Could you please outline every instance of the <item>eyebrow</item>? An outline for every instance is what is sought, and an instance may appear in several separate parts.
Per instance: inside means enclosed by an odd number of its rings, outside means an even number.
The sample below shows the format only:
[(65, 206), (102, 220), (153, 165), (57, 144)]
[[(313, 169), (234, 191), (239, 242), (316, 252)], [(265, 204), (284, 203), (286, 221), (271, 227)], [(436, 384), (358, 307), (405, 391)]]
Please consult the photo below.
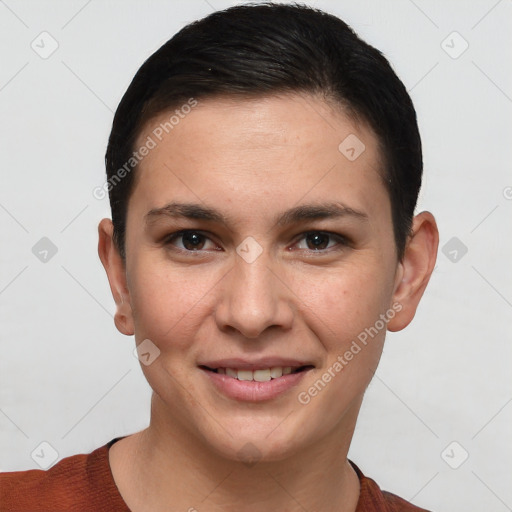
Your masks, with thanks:
[[(328, 202), (330, 203), (311, 204), (301, 205), (290, 209), (277, 215), (274, 219), (274, 224), (281, 227), (309, 220), (317, 220), (322, 219), (348, 217), (363, 221), (368, 221), (368, 215), (363, 212), (347, 206), (339, 202)], [(146, 222), (150, 223), (157, 219), (162, 217), (181, 218), (210, 221), (219, 223), (225, 225), (229, 225), (229, 218), (216, 209), (198, 204), (194, 203), (186, 203), (172, 202), (162, 207), (151, 209), (145, 216)]]

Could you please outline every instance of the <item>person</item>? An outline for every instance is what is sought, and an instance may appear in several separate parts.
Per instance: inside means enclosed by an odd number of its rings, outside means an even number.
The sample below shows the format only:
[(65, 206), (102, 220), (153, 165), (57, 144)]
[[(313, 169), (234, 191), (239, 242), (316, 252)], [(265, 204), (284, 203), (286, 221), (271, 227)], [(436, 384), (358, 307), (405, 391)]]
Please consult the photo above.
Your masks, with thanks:
[(114, 322), (121, 333), (134, 336), (143, 372), (152, 389), (150, 426), (139, 432), (116, 438), (91, 453), (67, 457), (50, 468), (1, 474), (1, 511), (235, 511), (417, 511), (424, 510), (381, 488), (347, 457), (363, 397), (381, 358), (386, 331), (398, 331), (410, 324), (434, 268), (439, 235), (432, 213), (414, 214), (422, 177), (422, 150), (414, 107), (406, 90), (381, 52), (362, 41), (344, 21), (323, 11), (300, 5), (263, 3), (230, 7), (187, 25), (144, 62), (125, 93), (116, 111), (106, 153), (107, 182), (98, 193), (109, 192), (112, 218), (100, 221), (98, 249), (117, 308)]

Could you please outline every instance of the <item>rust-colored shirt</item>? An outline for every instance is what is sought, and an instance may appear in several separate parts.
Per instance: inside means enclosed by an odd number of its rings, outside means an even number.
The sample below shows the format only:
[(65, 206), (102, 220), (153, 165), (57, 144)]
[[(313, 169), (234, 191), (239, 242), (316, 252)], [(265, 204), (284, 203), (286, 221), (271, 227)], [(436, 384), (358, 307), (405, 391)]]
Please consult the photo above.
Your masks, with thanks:
[[(0, 512), (131, 512), (119, 492), (110, 469), (108, 451), (111, 445), (123, 437), (118, 437), (89, 454), (76, 455), (65, 458), (46, 471), (34, 470), (0, 473)], [(364, 476), (357, 466), (351, 462), (360, 480), (360, 495), (356, 512), (427, 512), (388, 492), (383, 492), (373, 480)]]

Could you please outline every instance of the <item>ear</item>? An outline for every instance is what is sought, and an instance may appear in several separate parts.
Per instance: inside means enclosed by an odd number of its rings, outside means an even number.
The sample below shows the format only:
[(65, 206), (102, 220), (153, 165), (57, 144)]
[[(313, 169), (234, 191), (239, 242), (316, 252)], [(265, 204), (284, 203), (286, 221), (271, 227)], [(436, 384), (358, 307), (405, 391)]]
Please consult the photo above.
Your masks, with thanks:
[(439, 239), (439, 234), (435, 219), (430, 212), (422, 212), (413, 219), (412, 233), (408, 239), (403, 259), (399, 264), (397, 269), (393, 299), (394, 303), (400, 304), (401, 308), (395, 316), (389, 320), (387, 327), (388, 331), (398, 331), (404, 329), (413, 319), (418, 305), (432, 274), (436, 262)]
[(98, 254), (107, 274), (110, 287), (116, 306), (116, 312), (114, 318), (115, 325), (120, 332), (126, 335), (134, 335), (134, 325), (129, 292), (127, 284), (125, 264), (120, 255), (116, 245), (113, 239), (113, 225), (110, 219), (105, 218), (100, 221), (98, 228), (99, 239), (98, 244)]

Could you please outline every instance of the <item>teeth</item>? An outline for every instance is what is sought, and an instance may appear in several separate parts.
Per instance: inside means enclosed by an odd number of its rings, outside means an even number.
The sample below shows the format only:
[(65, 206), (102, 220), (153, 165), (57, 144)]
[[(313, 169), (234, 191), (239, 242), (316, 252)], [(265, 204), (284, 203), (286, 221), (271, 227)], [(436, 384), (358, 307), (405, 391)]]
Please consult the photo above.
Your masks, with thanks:
[(271, 368), (256, 370), (252, 371), (250, 370), (239, 370), (231, 368), (217, 368), (217, 374), (224, 374), (230, 377), (235, 378), (241, 381), (249, 381), (266, 382), (279, 377), (292, 373), (292, 367), (271, 367)]
[[(238, 378), (238, 372), (235, 370), (230, 368), (226, 368), (225, 371), (226, 375), (227, 375), (234, 378)], [(219, 369), (220, 371), (220, 368)]]
[(237, 372), (237, 376), (238, 380), (245, 381), (250, 381), (254, 380), (253, 377), (253, 372), (250, 370), (238, 370)]
[(262, 382), (269, 381), (271, 380), (270, 369), (265, 369), (263, 370), (256, 370), (253, 372), (253, 377), (254, 381)]
[(277, 378), (282, 376), (283, 372), (283, 368), (281, 367), (272, 367), (274, 368), (270, 368), (270, 377), (273, 378)]

